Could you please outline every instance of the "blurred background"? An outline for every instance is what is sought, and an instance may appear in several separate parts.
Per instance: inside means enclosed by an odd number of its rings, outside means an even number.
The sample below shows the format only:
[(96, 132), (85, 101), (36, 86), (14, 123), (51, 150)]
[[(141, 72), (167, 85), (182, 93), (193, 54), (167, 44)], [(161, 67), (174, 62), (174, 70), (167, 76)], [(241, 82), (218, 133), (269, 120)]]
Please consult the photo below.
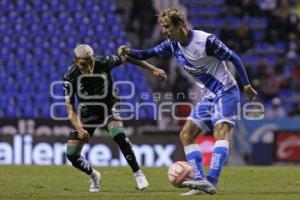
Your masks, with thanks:
[[(69, 123), (66, 117), (62, 88), (62, 77), (72, 63), (74, 47), (82, 42), (92, 46), (97, 54), (103, 55), (116, 54), (118, 46), (125, 44), (135, 48), (150, 48), (164, 40), (156, 21), (159, 12), (169, 7), (177, 7), (183, 10), (192, 28), (206, 31), (215, 34), (242, 58), (252, 84), (259, 93), (257, 100), (264, 105), (264, 113), (249, 113), (260, 120), (239, 119), (232, 135), (231, 152), (227, 165), (274, 165), (299, 164), (300, 160), (300, 18), (300, 1), (294, 0), (165, 0), (58, 0), (47, 1), (39, 0), (0, 0), (0, 164), (51, 165), (59, 165), (67, 163), (64, 156), (65, 144), (69, 131)], [(115, 68), (112, 73), (115, 81), (132, 81), (135, 85), (135, 94), (133, 98), (121, 100), (139, 108), (133, 113), (134, 119), (125, 121), (126, 131), (133, 143), (139, 162), (146, 166), (168, 166), (173, 162), (184, 158), (178, 135), (185, 120), (175, 120), (169, 112), (163, 112), (162, 120), (157, 120), (157, 110), (161, 104), (171, 105), (176, 102), (189, 102), (195, 104), (201, 97), (201, 88), (195, 85), (191, 77), (181, 70), (173, 59), (149, 59), (149, 62), (164, 69), (168, 75), (168, 83), (162, 83), (152, 77), (150, 73), (130, 64)], [(104, 130), (98, 129), (84, 153), (91, 163), (97, 166), (119, 166), (126, 165), (117, 148)], [(210, 133), (197, 139), (205, 158), (204, 162), (208, 165), (214, 140)], [(190, 111), (190, 106), (183, 105), (174, 107), (177, 116), (186, 117)], [(130, 94), (132, 88), (125, 84), (117, 84), (121, 95)], [(235, 75), (234, 67), (229, 63), (230, 71)], [(246, 99), (242, 93), (243, 104)]]

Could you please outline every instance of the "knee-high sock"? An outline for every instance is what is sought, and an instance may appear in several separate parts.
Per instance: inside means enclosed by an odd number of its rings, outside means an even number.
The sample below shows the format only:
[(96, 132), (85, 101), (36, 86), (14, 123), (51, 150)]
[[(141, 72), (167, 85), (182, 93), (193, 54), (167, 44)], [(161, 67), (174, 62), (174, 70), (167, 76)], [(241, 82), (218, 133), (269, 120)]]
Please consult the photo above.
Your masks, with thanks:
[(120, 149), (126, 160), (130, 166), (133, 172), (137, 172), (140, 168), (136, 160), (136, 158), (129, 140), (124, 133), (119, 133), (113, 137), (114, 141), (118, 144)]
[(205, 176), (203, 168), (202, 159), (202, 155), (200, 151), (199, 146), (198, 144), (191, 144), (183, 147), (185, 152), (186, 158), (189, 163), (193, 168), (195, 173), (195, 180), (198, 180), (204, 178)]
[(216, 184), (220, 175), (225, 162), (228, 156), (229, 150), (229, 142), (226, 140), (219, 140), (215, 142), (215, 143), (213, 152), (210, 167), (210, 169), (208, 173), (207, 179)]
[(69, 145), (67, 145), (67, 159), (71, 162), (73, 166), (83, 172), (84, 172), (89, 175), (92, 173), (92, 168), (88, 162), (88, 161), (83, 158), (80, 154), (82, 149), (82, 147), (75, 146)]

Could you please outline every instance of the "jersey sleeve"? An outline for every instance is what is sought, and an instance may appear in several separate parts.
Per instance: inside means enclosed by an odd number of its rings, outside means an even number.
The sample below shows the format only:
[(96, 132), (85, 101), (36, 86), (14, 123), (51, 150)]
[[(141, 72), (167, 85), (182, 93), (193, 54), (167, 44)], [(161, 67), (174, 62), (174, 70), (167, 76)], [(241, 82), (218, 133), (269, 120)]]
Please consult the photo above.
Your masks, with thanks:
[(238, 75), (241, 79), (242, 82), (244, 86), (250, 84), (245, 68), (241, 59), (235, 52), (232, 52), (232, 54), (229, 60), (233, 63), (236, 69)]
[(75, 105), (75, 88), (76, 88), (74, 84), (70, 79), (69, 74), (65, 74), (67, 75), (64, 75), (63, 82), (63, 87), (65, 102), (71, 104), (73, 107), (74, 109)]
[(145, 50), (131, 49), (129, 55), (135, 59), (139, 60), (143, 60), (151, 58), (155, 56), (166, 57), (172, 56), (172, 42), (169, 40), (165, 40), (165, 41), (159, 44), (152, 48)]
[(150, 48), (152, 49), (143, 50), (131, 49), (129, 53), (129, 57), (130, 56), (135, 59), (139, 60), (143, 60), (151, 58), (157, 55), (157, 54), (154, 49), (155, 48)]
[(122, 60), (120, 56), (114, 55), (107, 55), (109, 56), (104, 56), (98, 57), (99, 61), (101, 65), (108, 69), (111, 69), (122, 64)]
[(229, 60), (232, 54), (232, 51), (220, 40), (214, 35), (210, 35), (207, 37), (206, 44), (206, 53), (208, 56), (212, 56), (220, 60)]
[(168, 57), (172, 56), (173, 53), (172, 48), (172, 42), (170, 40), (166, 40), (156, 46), (154, 48), (155, 53), (161, 57)]

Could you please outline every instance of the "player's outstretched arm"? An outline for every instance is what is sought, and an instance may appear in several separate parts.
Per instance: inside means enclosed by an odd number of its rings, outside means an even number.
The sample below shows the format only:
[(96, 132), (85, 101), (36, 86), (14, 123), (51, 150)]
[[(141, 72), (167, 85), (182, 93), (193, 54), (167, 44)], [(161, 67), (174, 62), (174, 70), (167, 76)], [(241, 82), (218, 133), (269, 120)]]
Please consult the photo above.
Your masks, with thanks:
[(87, 141), (89, 139), (89, 135), (87, 131), (83, 128), (79, 118), (78, 118), (77, 114), (75, 110), (75, 96), (74, 92), (72, 88), (75, 88), (71, 81), (70, 80), (70, 75), (68, 70), (67, 74), (64, 75), (64, 85), (63, 83), (64, 97), (66, 106), (68, 117), (71, 123), (78, 133), (78, 137), (83, 140)]
[(232, 51), (214, 35), (210, 35), (207, 39), (206, 48), (206, 52), (208, 56), (212, 56), (220, 60), (228, 60), (232, 62), (236, 69), (237, 73), (241, 80), (244, 87), (244, 90), (247, 96), (249, 101), (253, 101), (258, 93), (251, 87), (245, 68), (241, 59), (234, 51)]
[(237, 71), (237, 73), (241, 79), (242, 82), (244, 87), (245, 94), (247, 95), (248, 99), (250, 102), (254, 101), (257, 94), (257, 93), (251, 85), (248, 79), (248, 77), (245, 68), (241, 59), (235, 52), (232, 52), (232, 54), (229, 60), (233, 63)]
[(159, 78), (164, 81), (168, 80), (167, 79), (167, 76), (164, 70), (160, 69), (145, 61), (138, 60), (133, 57), (129, 54), (127, 53), (131, 50), (126, 46), (120, 46), (118, 49), (118, 53), (121, 58), (122, 62), (129, 62), (136, 65), (141, 67), (149, 71), (155, 76)]
[(66, 100), (66, 105), (67, 109), (68, 117), (70, 121), (73, 126), (77, 131), (78, 133), (78, 137), (83, 140), (88, 141), (89, 137), (88, 131), (83, 128), (81, 123), (77, 115), (77, 114), (74, 109), (73, 105), (67, 101)]
[(159, 78), (164, 81), (167, 81), (167, 76), (164, 70), (160, 69), (145, 61), (142, 61), (134, 59), (130, 56), (126, 55), (126, 57), (125, 55), (126, 61), (141, 67), (149, 71), (155, 76)]
[(118, 54), (121, 56), (125, 56), (127, 55), (135, 59), (139, 60), (143, 60), (157, 56), (157, 52), (153, 48), (145, 50), (142, 50), (132, 49), (125, 45), (123, 45), (118, 48)]

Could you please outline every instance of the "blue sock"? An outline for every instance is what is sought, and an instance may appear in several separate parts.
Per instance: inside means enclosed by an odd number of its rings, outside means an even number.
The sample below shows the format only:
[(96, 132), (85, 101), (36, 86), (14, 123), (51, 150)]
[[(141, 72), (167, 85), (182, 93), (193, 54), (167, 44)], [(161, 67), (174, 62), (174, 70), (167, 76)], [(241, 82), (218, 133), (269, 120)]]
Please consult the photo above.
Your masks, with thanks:
[(195, 180), (199, 180), (204, 178), (205, 176), (203, 168), (202, 159), (202, 155), (200, 151), (199, 146), (198, 144), (191, 144), (184, 147), (185, 154), (188, 162), (193, 168), (195, 173)]
[(214, 148), (211, 160), (210, 169), (208, 173), (207, 179), (211, 182), (216, 185), (218, 181), (218, 179), (220, 175), (225, 162), (228, 156), (229, 148), (229, 142), (226, 140), (219, 140), (215, 142)]

